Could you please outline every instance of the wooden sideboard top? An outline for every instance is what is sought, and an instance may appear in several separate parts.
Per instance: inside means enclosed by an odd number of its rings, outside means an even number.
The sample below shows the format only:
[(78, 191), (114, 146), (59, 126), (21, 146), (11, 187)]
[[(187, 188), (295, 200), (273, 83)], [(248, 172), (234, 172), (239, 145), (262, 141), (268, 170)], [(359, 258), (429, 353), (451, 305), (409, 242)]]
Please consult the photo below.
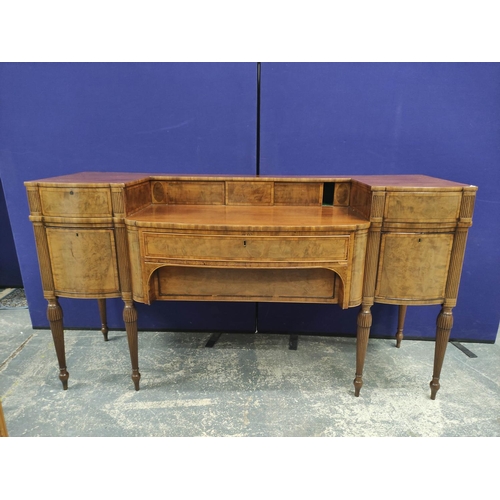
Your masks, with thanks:
[(249, 231), (256, 230), (287, 231), (323, 231), (336, 229), (355, 230), (369, 227), (370, 221), (349, 207), (295, 206), (228, 206), (224, 205), (212, 206), (208, 210), (199, 205), (169, 205), (159, 204), (149, 206), (127, 217), (126, 224), (144, 227), (179, 228), (188, 229), (224, 229), (229, 231), (232, 227)]
[(24, 182), (26, 186), (34, 185), (53, 186), (76, 184), (81, 184), (83, 183), (92, 185), (127, 184), (136, 181), (140, 181), (148, 178), (151, 174), (143, 173), (111, 172), (81, 172), (77, 173)]
[(476, 188), (470, 185), (423, 175), (362, 175), (302, 176), (257, 176), (235, 175), (179, 174), (137, 173), (116, 172), (80, 172), (78, 173), (24, 182), (26, 186), (42, 185), (47, 186), (67, 186), (73, 184), (86, 184), (90, 185), (132, 184), (149, 180), (171, 180), (175, 179), (192, 180), (218, 181), (233, 179), (244, 181), (254, 181), (321, 182), (346, 182), (355, 181), (369, 186), (376, 189), (394, 188), (419, 189), (424, 188), (428, 189), (453, 188), (460, 190), (465, 187)]

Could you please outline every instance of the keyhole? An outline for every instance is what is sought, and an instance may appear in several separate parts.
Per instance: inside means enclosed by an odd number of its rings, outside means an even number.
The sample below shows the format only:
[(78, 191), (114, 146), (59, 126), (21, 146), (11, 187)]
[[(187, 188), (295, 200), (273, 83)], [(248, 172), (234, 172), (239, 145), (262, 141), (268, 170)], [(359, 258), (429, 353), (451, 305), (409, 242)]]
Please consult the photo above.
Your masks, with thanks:
[(246, 241), (245, 239), (243, 242), (244, 247), (246, 247), (247, 242)]
[(70, 191), (70, 195), (73, 195), (75, 193), (72, 191)]
[(79, 235), (79, 233), (76, 233), (77, 238)]
[(421, 242), (421, 238), (419, 238), (418, 240), (419, 244)]

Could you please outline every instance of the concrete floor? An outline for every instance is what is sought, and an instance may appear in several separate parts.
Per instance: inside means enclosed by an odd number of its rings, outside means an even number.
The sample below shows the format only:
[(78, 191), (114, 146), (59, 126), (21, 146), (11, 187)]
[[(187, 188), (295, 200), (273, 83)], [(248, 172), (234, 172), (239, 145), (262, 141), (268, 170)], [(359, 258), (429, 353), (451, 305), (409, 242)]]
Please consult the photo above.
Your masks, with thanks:
[(430, 400), (429, 383), (432, 371), (434, 343), (429, 341), (403, 341), (402, 349), (396, 349), (394, 340), (370, 339), (365, 366), (364, 385), (359, 398), (354, 398), (355, 339), (300, 336), (297, 351), (288, 350), (288, 336), (255, 334), (224, 334), (213, 348), (204, 348), (210, 334), (195, 333), (141, 332), (138, 340), (142, 390), (135, 392), (130, 377), (130, 364), (125, 331), (109, 332), (109, 342), (104, 342), (100, 331), (66, 331), (67, 364), (70, 375), (68, 391), (62, 391), (50, 330), (32, 330), (27, 309), (0, 310), (0, 395), (10, 436), (356, 436), (500, 436), (500, 344), (464, 344), (478, 358), (471, 358), (452, 345), (448, 346), (441, 379), (441, 388), (435, 401)]

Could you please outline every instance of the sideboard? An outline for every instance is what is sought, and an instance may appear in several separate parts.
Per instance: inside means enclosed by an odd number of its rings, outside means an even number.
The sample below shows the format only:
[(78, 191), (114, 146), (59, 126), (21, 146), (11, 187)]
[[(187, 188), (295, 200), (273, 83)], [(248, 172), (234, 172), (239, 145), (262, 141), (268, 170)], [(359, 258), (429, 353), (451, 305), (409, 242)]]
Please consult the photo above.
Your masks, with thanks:
[(375, 302), (400, 306), (396, 336), (397, 348), (401, 343), (407, 305), (442, 305), (437, 321), (433, 375), (430, 383), (432, 400), (436, 397), (442, 365), (453, 322), (452, 310), (456, 304), (468, 230), (471, 225), (477, 187), (421, 175), (302, 177), (269, 177), (164, 175), (137, 173), (84, 172), (75, 174), (25, 182), (33, 225), (44, 296), (48, 302), (47, 314), (58, 360), (63, 388), (68, 389), (68, 374), (65, 357), (63, 315), (57, 297), (98, 299), (103, 335), (107, 341), (106, 298), (121, 297), (124, 302), (123, 317), (128, 340), (135, 390), (139, 390), (138, 334), (135, 302), (148, 304), (156, 300), (309, 302), (335, 304), (344, 309), (358, 306), (354, 392), (357, 397), (363, 384), (362, 375), (372, 319), (371, 308)]

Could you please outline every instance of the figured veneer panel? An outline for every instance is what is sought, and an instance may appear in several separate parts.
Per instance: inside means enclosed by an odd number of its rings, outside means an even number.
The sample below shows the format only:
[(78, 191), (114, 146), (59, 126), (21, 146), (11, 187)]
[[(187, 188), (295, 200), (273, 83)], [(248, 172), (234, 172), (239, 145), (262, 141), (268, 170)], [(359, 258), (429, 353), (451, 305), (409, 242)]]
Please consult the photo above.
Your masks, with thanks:
[(109, 188), (84, 188), (72, 187), (56, 188), (44, 187), (40, 189), (40, 197), (43, 214), (47, 216), (76, 216), (81, 218), (85, 217), (103, 217), (112, 215), (111, 195)]
[(212, 181), (172, 181), (166, 183), (166, 199), (168, 204), (211, 205), (223, 205), (225, 202), (225, 186), (224, 182)]
[(40, 215), (42, 211), (41, 205), (40, 194), (38, 187), (34, 186), (27, 186), (27, 193), (29, 206), (31, 215)]
[(48, 227), (46, 231), (55, 289), (57, 294), (63, 296), (119, 296), (119, 283), (113, 229), (61, 229)]
[(386, 198), (384, 217), (386, 222), (414, 222), (437, 221), (441, 222), (450, 221), (456, 221), (458, 217), (462, 193), (460, 191), (456, 192), (388, 192)]
[(322, 183), (310, 182), (302, 182), (298, 183), (292, 182), (275, 182), (274, 189), (274, 205), (321, 205), (322, 191), (321, 192)]
[(153, 181), (151, 185), (152, 197), (152, 202), (155, 203), (166, 203), (166, 187), (167, 183), (166, 182), (158, 181)]
[(350, 190), (350, 206), (369, 220), (371, 213), (371, 208), (372, 194), (370, 189), (368, 186), (355, 182), (352, 186)]
[(226, 184), (227, 194), (226, 205), (271, 205), (273, 201), (273, 182), (259, 182), (237, 181), (228, 181)]
[(332, 303), (337, 301), (334, 296), (336, 273), (327, 269), (226, 269), (167, 266), (158, 270), (159, 291), (158, 298), (167, 300), (177, 297), (182, 298), (191, 296), (200, 297), (210, 297), (215, 300), (234, 299), (254, 299), (259, 296), (259, 300), (272, 299), (276, 300), (283, 299), (331, 299)]
[(362, 295), (364, 271), (368, 236), (368, 230), (360, 231), (356, 233), (354, 241), (354, 246), (352, 254), (352, 270), (351, 285), (349, 303), (349, 307), (353, 307), (360, 304), (362, 300)]
[(454, 235), (449, 233), (431, 234), (387, 233), (382, 235), (381, 255), (375, 294), (377, 301), (396, 299), (422, 301), (442, 301), (445, 295), (445, 290)]
[(144, 232), (144, 249), (146, 258), (165, 259), (192, 259), (235, 260), (248, 261), (248, 260), (281, 262), (286, 261), (322, 261), (326, 262), (346, 260), (349, 246), (349, 236), (299, 237), (275, 237), (190, 235), (170, 233), (160, 233)]
[(125, 205), (127, 214), (131, 214), (143, 208), (151, 203), (150, 182), (144, 182), (126, 188), (125, 193)]
[(349, 206), (350, 198), (350, 182), (336, 182), (334, 188), (334, 197), (333, 204), (336, 206)]

